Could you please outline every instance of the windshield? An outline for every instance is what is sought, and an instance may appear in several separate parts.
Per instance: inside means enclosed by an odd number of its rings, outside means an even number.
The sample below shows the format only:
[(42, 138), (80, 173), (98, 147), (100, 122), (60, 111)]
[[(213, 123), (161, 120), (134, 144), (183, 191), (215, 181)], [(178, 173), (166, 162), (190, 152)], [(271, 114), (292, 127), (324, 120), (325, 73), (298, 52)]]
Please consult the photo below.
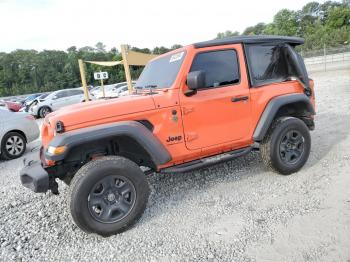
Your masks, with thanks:
[(24, 101), (29, 101), (34, 99), (40, 95), (36, 94), (31, 94), (33, 95), (28, 95), (30, 96), (26, 97)]
[(185, 56), (185, 50), (177, 53), (168, 55), (154, 60), (147, 64), (136, 83), (135, 88), (167, 88), (171, 86), (175, 80), (179, 70), (181, 66)]
[(47, 94), (43, 94), (38, 98), (40, 99), (44, 99), (51, 93), (45, 93)]

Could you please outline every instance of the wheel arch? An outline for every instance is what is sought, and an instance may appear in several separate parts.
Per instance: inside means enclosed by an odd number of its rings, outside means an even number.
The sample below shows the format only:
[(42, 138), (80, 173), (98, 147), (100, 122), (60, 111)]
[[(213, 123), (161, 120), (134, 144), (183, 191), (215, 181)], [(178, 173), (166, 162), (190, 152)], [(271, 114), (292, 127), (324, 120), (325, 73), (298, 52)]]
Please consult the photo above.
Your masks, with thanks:
[(14, 129), (7, 131), (4, 135), (4, 136), (9, 133), (11, 132), (15, 132), (20, 134), (24, 137), (26, 144), (27, 142), (27, 138), (24, 132), (18, 129)]
[(104, 155), (119, 155), (128, 158), (138, 164), (155, 168), (159, 165), (165, 164), (171, 160), (171, 156), (167, 150), (148, 128), (141, 123), (134, 121), (125, 121), (116, 123), (99, 125), (99, 126), (85, 128), (64, 133), (57, 136), (50, 142), (49, 146), (59, 147), (64, 145), (68, 147), (62, 155), (51, 155), (46, 151), (45, 156), (48, 160), (70, 162), (83, 161), (88, 161), (93, 158)]
[(314, 108), (311, 103), (309, 98), (304, 94), (290, 94), (288, 95), (284, 95), (273, 98), (267, 105), (264, 110), (260, 118), (253, 135), (253, 140), (256, 142), (260, 142), (265, 136), (268, 130), (274, 119), (279, 117), (286, 116), (291, 116), (299, 118), (304, 121), (307, 126), (311, 129), (313, 124), (306, 119), (316, 114)]

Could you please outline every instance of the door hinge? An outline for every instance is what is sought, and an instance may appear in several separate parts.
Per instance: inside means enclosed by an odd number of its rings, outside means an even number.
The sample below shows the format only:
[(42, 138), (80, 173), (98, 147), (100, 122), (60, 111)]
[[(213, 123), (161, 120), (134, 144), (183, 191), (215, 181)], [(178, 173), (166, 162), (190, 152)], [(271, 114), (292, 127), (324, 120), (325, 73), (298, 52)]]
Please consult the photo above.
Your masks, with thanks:
[(182, 109), (183, 115), (189, 114), (190, 113), (194, 111), (194, 107), (183, 107)]
[(198, 134), (196, 133), (187, 133), (186, 136), (186, 141), (189, 142), (194, 140), (198, 138)]

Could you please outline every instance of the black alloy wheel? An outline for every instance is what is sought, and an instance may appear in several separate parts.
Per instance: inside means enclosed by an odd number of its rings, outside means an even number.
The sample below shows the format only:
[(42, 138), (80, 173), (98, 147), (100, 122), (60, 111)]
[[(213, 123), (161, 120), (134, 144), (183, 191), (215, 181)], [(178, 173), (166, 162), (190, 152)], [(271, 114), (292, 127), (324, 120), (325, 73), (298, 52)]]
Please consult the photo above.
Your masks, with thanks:
[(121, 220), (129, 214), (135, 203), (136, 197), (136, 191), (134, 186), (127, 178), (116, 175), (110, 175), (99, 180), (93, 187), (88, 197), (88, 207), (91, 215), (98, 221), (102, 223), (113, 223), (117, 222)]
[(280, 156), (282, 161), (287, 164), (294, 164), (298, 162), (302, 156), (304, 151), (304, 147), (305, 139), (301, 133), (297, 130), (290, 130), (283, 136), (282, 137), (279, 148), (280, 150)]

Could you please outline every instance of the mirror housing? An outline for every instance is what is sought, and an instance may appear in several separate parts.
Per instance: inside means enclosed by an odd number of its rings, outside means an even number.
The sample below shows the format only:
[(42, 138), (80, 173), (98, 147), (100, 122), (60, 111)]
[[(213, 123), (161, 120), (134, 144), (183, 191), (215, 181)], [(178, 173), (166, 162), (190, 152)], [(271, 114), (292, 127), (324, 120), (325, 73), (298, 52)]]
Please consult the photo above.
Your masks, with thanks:
[(205, 72), (201, 70), (200, 71), (196, 71), (190, 72), (187, 76), (187, 85), (190, 90), (197, 90), (201, 88), (205, 87)]

